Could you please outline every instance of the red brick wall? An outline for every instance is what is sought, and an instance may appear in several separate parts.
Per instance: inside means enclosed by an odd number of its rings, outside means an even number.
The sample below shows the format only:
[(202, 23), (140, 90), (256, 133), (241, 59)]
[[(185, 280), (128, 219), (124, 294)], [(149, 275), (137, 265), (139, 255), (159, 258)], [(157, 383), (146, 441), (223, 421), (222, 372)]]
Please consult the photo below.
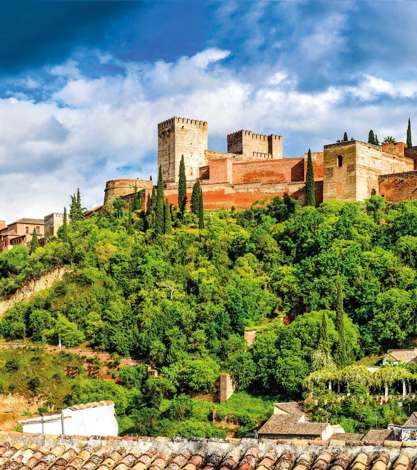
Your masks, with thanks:
[(400, 173), (389, 175), (383, 175), (379, 177), (379, 193), (389, 202), (399, 202), (417, 199), (417, 171), (409, 171), (411, 172)]
[(224, 159), (209, 160), (209, 179), (210, 183), (231, 183), (232, 173), (232, 162), (230, 158), (222, 158)]
[[(235, 207), (237, 209), (245, 209), (250, 207), (256, 202), (262, 201), (266, 203), (276, 196), (283, 196), (285, 192), (304, 203), (305, 198), (304, 183), (293, 183), (287, 184), (285, 183), (281, 185), (254, 185), (248, 185), (248, 187), (234, 187), (231, 185), (218, 185), (202, 184), (202, 188), (204, 196), (204, 205), (205, 209), (212, 210)], [(177, 191), (173, 189), (165, 190), (165, 195), (171, 204), (177, 205)], [(316, 200), (318, 204), (322, 202), (323, 198), (323, 185), (321, 181), (316, 182)], [(187, 201), (190, 202), (191, 194), (191, 188), (188, 188), (187, 195)]]
[(233, 184), (239, 184), (262, 183), (267, 184), (274, 183), (303, 181), (304, 175), (304, 159), (300, 158), (283, 158), (285, 159), (260, 161), (237, 161), (233, 162)]
[(405, 153), (405, 147), (406, 149), (405, 143), (401, 142), (397, 142), (395, 143), (383, 143), (382, 146), (382, 151), (387, 153), (396, 155), (402, 157), (404, 157)]

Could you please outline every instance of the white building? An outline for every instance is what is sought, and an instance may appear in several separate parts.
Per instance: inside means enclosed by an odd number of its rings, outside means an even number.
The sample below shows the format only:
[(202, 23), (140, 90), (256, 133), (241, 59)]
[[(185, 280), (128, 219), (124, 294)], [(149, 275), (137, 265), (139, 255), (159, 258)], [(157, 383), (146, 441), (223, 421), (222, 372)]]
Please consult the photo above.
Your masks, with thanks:
[(77, 405), (64, 409), (59, 413), (35, 416), (24, 420), (19, 421), (25, 433), (61, 435), (96, 436), (118, 436), (118, 424), (115, 417), (114, 402), (110, 401), (101, 401), (92, 403)]

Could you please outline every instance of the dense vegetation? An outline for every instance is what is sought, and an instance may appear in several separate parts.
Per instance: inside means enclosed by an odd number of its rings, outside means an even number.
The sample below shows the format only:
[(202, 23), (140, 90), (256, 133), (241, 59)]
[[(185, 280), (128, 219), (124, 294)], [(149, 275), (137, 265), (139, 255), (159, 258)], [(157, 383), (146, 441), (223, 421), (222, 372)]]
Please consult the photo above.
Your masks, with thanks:
[[(6, 294), (13, 286), (58, 264), (71, 264), (73, 274), (29, 303), (15, 305), (0, 323), (2, 335), (9, 339), (31, 338), (35, 341), (57, 343), (59, 336), (65, 345), (87, 343), (94, 348), (136, 357), (158, 369), (161, 374), (156, 378), (141, 378), (134, 387), (141, 392), (141, 415), (134, 420), (134, 427), (152, 432), (156, 425), (155, 414), (167, 413), (163, 406), (164, 400), (183, 400), (196, 394), (213, 392), (220, 370), (229, 370), (240, 390), (297, 399), (301, 397), (305, 378), (310, 372), (324, 367), (329, 360), (342, 367), (368, 354), (378, 354), (389, 348), (407, 346), (416, 334), (417, 284), (417, 204), (411, 202), (388, 207), (380, 197), (373, 197), (364, 203), (326, 203), (319, 207), (300, 207), (289, 197), (274, 199), (267, 207), (255, 207), (244, 212), (222, 211), (206, 214), (203, 225), (197, 213), (177, 214), (157, 197), (154, 213), (147, 216), (124, 208), (116, 199), (113, 209), (85, 220), (80, 216), (62, 230), (60, 238), (31, 253), (21, 246), (0, 256), (1, 291)], [(243, 339), (244, 328), (258, 329), (256, 343), (246, 349)], [(316, 354), (317, 350), (324, 351), (324, 359)]]

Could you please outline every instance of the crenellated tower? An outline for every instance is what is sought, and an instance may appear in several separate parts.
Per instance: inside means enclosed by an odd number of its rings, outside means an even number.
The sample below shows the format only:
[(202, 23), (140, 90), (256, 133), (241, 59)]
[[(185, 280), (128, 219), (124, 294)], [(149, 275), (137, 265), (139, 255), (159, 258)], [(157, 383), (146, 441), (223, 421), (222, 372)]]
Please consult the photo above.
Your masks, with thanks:
[(208, 125), (206, 121), (179, 117), (174, 117), (158, 124), (158, 167), (161, 165), (164, 181), (170, 183), (178, 182), (179, 176), (179, 167), (182, 155), (184, 158), (187, 181), (193, 181), (199, 177), (199, 168), (207, 164), (205, 153), (208, 148)]
[(227, 149), (229, 153), (242, 155), (242, 159), (247, 160), (255, 160), (278, 159), (283, 158), (283, 137), (278, 135), (268, 135), (256, 133), (249, 130), (240, 130), (227, 135)]

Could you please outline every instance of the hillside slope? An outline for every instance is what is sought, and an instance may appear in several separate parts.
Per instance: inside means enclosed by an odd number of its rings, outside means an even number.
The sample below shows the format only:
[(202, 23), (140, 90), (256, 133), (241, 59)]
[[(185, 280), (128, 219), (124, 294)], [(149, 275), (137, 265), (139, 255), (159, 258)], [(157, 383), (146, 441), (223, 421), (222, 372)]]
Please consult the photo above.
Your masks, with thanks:
[[(323, 318), (327, 318), (326, 349), (337, 361), (340, 336), (335, 310), (338, 284), (343, 294), (344, 324), (348, 362), (389, 348), (407, 346), (416, 335), (417, 283), (417, 203), (407, 203), (386, 208), (382, 199), (375, 197), (364, 203), (327, 203), (318, 208), (300, 208), (291, 200), (278, 198), (265, 208), (256, 208), (240, 213), (222, 211), (206, 214), (206, 228), (199, 230), (196, 217), (192, 214), (174, 220), (169, 234), (155, 235), (151, 218), (117, 208), (111, 213), (71, 224), (66, 235), (31, 255), (22, 255), (26, 271), (36, 262), (42, 270), (43, 249), (48, 251), (48, 263), (71, 265), (72, 273), (29, 302), (16, 304), (1, 321), (1, 334), (10, 340), (28, 337), (36, 341), (57, 343), (59, 338), (68, 346), (85, 343), (94, 348), (140, 359), (156, 368), (160, 374), (154, 384), (160, 399), (211, 392), (221, 370), (229, 370), (239, 389), (296, 398), (301, 398), (304, 379), (316, 364), (314, 353), (321, 345)], [(260, 324), (261, 328), (253, 348), (247, 349), (243, 340), (244, 329)], [(13, 251), (2, 256), (0, 268), (15, 258)], [(3, 278), (3, 284), (20, 273), (14, 268), (14, 273)]]

